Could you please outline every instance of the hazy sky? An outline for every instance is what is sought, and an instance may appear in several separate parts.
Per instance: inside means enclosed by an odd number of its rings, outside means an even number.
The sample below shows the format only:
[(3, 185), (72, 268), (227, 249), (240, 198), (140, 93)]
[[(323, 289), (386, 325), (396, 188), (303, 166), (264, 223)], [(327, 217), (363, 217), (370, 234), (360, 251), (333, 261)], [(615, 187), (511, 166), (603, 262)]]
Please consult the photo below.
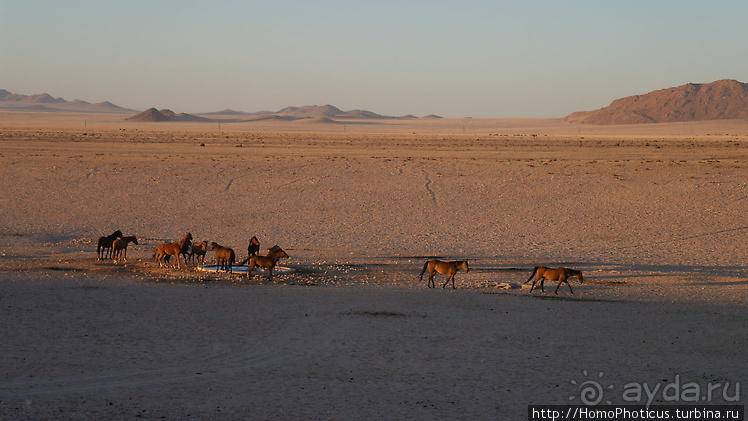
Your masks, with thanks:
[(0, 0), (0, 88), (23, 94), (46, 93), (69, 100), (110, 101), (120, 106), (142, 110), (153, 106), (192, 113), (232, 109), (246, 111), (275, 110), (291, 105), (333, 104), (344, 110), (365, 109), (386, 115), (437, 114), (448, 117), (561, 117), (575, 111), (596, 109), (608, 105), (613, 99), (693, 82), (704, 83), (727, 78), (748, 82), (748, 1), (630, 0), (504, 1), (314, 0), (212, 1)]

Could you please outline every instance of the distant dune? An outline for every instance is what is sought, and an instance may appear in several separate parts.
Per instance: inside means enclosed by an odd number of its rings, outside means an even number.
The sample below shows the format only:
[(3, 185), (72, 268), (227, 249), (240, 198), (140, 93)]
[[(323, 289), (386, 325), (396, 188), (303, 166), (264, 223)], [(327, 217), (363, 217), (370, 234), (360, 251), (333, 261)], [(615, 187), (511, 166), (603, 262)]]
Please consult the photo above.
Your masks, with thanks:
[(293, 106), (284, 108), (277, 113), (279, 115), (307, 118), (330, 117), (339, 115), (343, 113), (343, 111), (336, 107), (331, 105), (327, 105), (321, 106), (313, 105), (311, 106), (293, 107)]
[(569, 122), (605, 125), (678, 122), (733, 119), (748, 119), (748, 84), (733, 80), (720, 80), (706, 84), (697, 84), (691, 83), (672, 88), (659, 90), (642, 95), (635, 95), (613, 101), (609, 106), (595, 111), (575, 112), (564, 118)]
[(336, 118), (341, 118), (362, 119), (382, 119), (391, 118), (374, 113), (369, 111), (363, 110), (351, 110), (335, 115)]
[[(252, 113), (241, 111), (234, 110), (230, 109), (226, 109), (218, 111), (203, 113), (199, 113), (199, 115), (204, 116), (251, 116), (258, 115), (258, 113)], [(261, 114), (272, 114), (272, 112), (268, 111), (266, 112), (261, 112)]]
[(168, 109), (157, 110), (156, 108), (151, 108), (147, 110), (126, 119), (132, 121), (154, 122), (175, 121), (197, 122), (202, 121), (209, 122), (213, 120), (184, 113), (180, 113), (178, 114)]
[(275, 114), (268, 114), (264, 115), (260, 115), (254, 116), (246, 120), (237, 120), (240, 121), (250, 122), (259, 121), (291, 121), (298, 120), (298, 118), (290, 116), (282, 116)]
[(299, 121), (304, 123), (315, 124), (340, 124), (340, 122), (334, 120), (328, 117), (316, 117), (312, 118), (302, 119), (298, 120)]

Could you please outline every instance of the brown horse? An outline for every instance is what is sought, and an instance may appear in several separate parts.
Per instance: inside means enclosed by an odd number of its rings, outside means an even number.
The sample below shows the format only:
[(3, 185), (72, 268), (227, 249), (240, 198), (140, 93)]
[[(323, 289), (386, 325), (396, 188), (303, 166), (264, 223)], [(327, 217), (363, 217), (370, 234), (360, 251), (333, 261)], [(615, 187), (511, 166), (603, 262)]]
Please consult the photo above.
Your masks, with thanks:
[(116, 230), (116, 231), (108, 236), (98, 238), (97, 249), (98, 260), (102, 260), (106, 258), (111, 258), (112, 252), (112, 247), (114, 240), (123, 236), (122, 232), (120, 230)]
[(580, 282), (580, 284), (583, 283), (583, 275), (581, 271), (560, 267), (553, 269), (546, 267), (539, 267), (535, 266), (531, 275), (525, 283), (527, 283), (535, 277), (530, 292), (531, 294), (537, 282), (540, 281), (541, 292), (544, 292), (544, 280), (547, 279), (550, 281), (559, 281), (554, 293), (557, 294), (559, 288), (562, 283), (566, 283), (569, 288), (572, 295), (574, 294), (568, 279), (569, 276), (576, 276)]
[(254, 256), (258, 255), (260, 247), (260, 243), (256, 236), (254, 236), (249, 240), (249, 244), (247, 249), (248, 253), (248, 258), (239, 263), (239, 265), (243, 265), (248, 262), (251, 258), (253, 256)]
[[(179, 254), (186, 254), (191, 245), (192, 236), (190, 232), (187, 232), (184, 238), (178, 242), (174, 243), (166, 243), (159, 245), (157, 249), (153, 252), (153, 257), (159, 256), (157, 258), (159, 263), (159, 267), (163, 267), (163, 259), (167, 265), (172, 255), (176, 257), (176, 267), (180, 269), (179, 258)], [(186, 266), (186, 259), (185, 264)]]
[(429, 277), (427, 287), (431, 288), (435, 288), (434, 276), (438, 271), (438, 273), (447, 275), (447, 279), (443, 286), (444, 289), (451, 279), (453, 289), (456, 289), (454, 278), (457, 271), (462, 268), (467, 272), (469, 272), (468, 260), (444, 262), (437, 260), (426, 261), (423, 267), (420, 277), (421, 282), (426, 269), (429, 271)]
[(223, 268), (227, 272), (232, 273), (232, 267), (235, 263), (236, 259), (235, 252), (230, 248), (221, 246), (215, 242), (211, 242), (210, 250), (216, 250), (217, 271), (219, 271)]
[(197, 243), (193, 243), (191, 249), (189, 253), (189, 258), (193, 263), (197, 255), (197, 264), (199, 265), (204, 262), (205, 256), (208, 250), (209, 244), (208, 240)]
[(137, 238), (134, 236), (126, 236), (115, 240), (113, 243), (113, 254), (112, 258), (117, 261), (121, 255), (125, 261), (127, 261), (126, 257), (128, 244), (131, 242), (136, 245), (138, 245)]
[(265, 256), (256, 255), (251, 257), (249, 261), (249, 267), (248, 276), (251, 277), (252, 271), (256, 268), (261, 267), (268, 270), (268, 277), (272, 279), (272, 271), (280, 258), (289, 258), (289, 255), (278, 246), (276, 245), (268, 249), (268, 254)]

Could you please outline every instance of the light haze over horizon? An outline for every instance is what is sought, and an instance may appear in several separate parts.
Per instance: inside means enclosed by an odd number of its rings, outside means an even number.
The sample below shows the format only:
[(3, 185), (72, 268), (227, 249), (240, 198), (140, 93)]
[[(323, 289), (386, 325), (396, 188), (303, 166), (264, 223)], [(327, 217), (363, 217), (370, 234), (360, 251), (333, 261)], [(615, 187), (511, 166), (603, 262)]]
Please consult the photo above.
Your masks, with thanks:
[(722, 79), (748, 80), (748, 2), (744, 1), (516, 1), (297, 1), (82, 1), (0, 0), (0, 88), (23, 95), (46, 93), (69, 100), (108, 101), (129, 109), (168, 108), (178, 112), (198, 113), (230, 109), (251, 112), (294, 106), (332, 104), (343, 110), (364, 109), (390, 116), (438, 114), (444, 117), (509, 118), (554, 118), (607, 106), (614, 99), (690, 83), (707, 83)]

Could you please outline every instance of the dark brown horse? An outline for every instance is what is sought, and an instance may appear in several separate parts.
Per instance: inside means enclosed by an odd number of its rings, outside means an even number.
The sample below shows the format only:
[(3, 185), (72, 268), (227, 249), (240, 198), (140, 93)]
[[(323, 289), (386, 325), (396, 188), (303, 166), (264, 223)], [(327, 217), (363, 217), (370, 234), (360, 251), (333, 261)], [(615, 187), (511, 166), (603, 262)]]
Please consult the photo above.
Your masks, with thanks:
[(112, 247), (114, 240), (123, 236), (122, 232), (120, 230), (116, 230), (116, 231), (108, 236), (98, 238), (97, 249), (98, 261), (106, 258), (111, 258), (112, 252)]
[(126, 261), (127, 247), (130, 242), (138, 246), (137, 238), (134, 236), (126, 236), (115, 240), (112, 247), (113, 249), (113, 254), (112, 258), (116, 261), (119, 260), (120, 256)]
[(443, 286), (444, 289), (451, 279), (453, 289), (456, 289), (454, 278), (457, 271), (462, 268), (467, 272), (469, 272), (468, 260), (446, 262), (438, 260), (432, 260), (426, 262), (423, 267), (420, 277), (421, 282), (425, 272), (429, 270), (429, 275), (427, 287), (431, 288), (435, 288), (435, 282), (433, 279), (436, 273), (444, 274), (447, 275), (447, 279)]
[[(179, 260), (179, 255), (187, 253), (191, 245), (192, 236), (190, 232), (187, 232), (181, 241), (174, 243), (166, 243), (159, 245), (157, 249), (153, 252), (153, 257), (158, 256), (157, 259), (161, 268), (165, 262), (167, 265), (172, 255), (176, 257), (176, 267), (180, 268)], [(185, 264), (186, 266), (186, 259)]]
[(260, 247), (260, 243), (256, 236), (254, 236), (249, 240), (249, 244), (247, 249), (248, 253), (248, 258), (239, 263), (239, 265), (243, 265), (248, 262), (251, 258), (253, 256), (254, 256), (258, 255)]
[(531, 275), (525, 283), (527, 283), (535, 277), (530, 292), (531, 294), (536, 284), (540, 280), (540, 287), (542, 292), (544, 292), (544, 280), (547, 279), (550, 281), (559, 281), (554, 293), (557, 294), (559, 288), (562, 283), (566, 283), (569, 288), (572, 295), (574, 294), (568, 279), (569, 276), (576, 276), (580, 282), (580, 284), (583, 283), (583, 275), (581, 271), (560, 267), (553, 269), (546, 267), (539, 267), (535, 266)]
[(249, 265), (248, 276), (251, 277), (252, 271), (256, 268), (261, 267), (268, 270), (268, 277), (272, 279), (272, 271), (280, 258), (289, 258), (288, 254), (277, 245), (268, 249), (268, 254), (265, 256), (260, 256), (256, 255), (251, 257), (249, 261)]
[(248, 246), (248, 256), (250, 257), (258, 255), (260, 248), (260, 243), (256, 236), (253, 236), (250, 240)]
[(211, 242), (210, 250), (216, 250), (217, 271), (219, 271), (223, 268), (227, 272), (232, 273), (232, 267), (235, 263), (236, 259), (235, 252), (230, 248), (221, 246), (215, 242)]
[(205, 256), (208, 250), (209, 243), (207, 240), (197, 243), (193, 243), (191, 249), (189, 253), (190, 262), (194, 262), (196, 255), (197, 257), (197, 264), (199, 265), (204, 262)]

